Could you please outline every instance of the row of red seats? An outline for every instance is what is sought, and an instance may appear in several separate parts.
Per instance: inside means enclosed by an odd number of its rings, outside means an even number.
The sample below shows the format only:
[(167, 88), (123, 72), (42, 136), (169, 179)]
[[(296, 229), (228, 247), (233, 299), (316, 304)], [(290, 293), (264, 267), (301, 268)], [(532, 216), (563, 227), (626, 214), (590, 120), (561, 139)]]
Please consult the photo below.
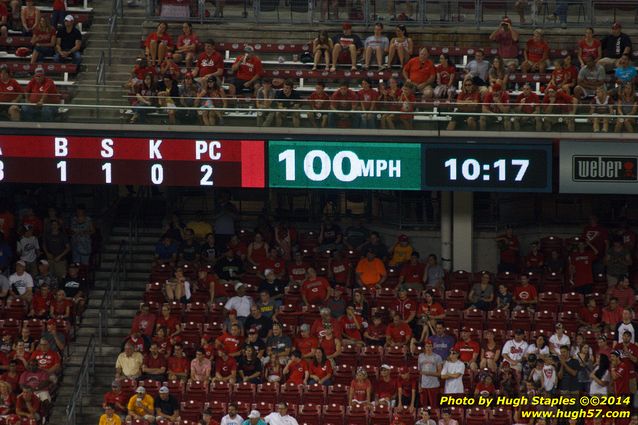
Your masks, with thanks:
[[(29, 329), (31, 337), (35, 339), (39, 339), (46, 329), (46, 324), (47, 320), (36, 319), (18, 320), (11, 318), (0, 320), (0, 328), (2, 332), (10, 335), (14, 338), (17, 338), (20, 334), (21, 330), (23, 326)], [(61, 319), (56, 319), (56, 328), (58, 332), (64, 333), (68, 340), (71, 330), (71, 325), (68, 321)]]

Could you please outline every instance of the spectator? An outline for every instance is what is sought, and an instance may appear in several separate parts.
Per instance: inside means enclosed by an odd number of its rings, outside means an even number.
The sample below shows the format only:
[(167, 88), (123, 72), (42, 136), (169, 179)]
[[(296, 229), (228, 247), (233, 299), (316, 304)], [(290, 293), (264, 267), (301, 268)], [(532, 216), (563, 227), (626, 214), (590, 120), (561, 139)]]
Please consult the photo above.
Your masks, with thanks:
[(500, 84), (504, 87), (508, 88), (509, 78), (509, 74), (508, 69), (505, 68), (503, 60), (500, 56), (495, 56), (488, 72), (488, 77), (490, 85), (496, 84)]
[(199, 80), (200, 85), (205, 86), (211, 76), (219, 81), (222, 77), (224, 73), (224, 64), (222, 55), (216, 51), (214, 39), (207, 39), (204, 44), (204, 51), (197, 57), (197, 65), (193, 71), (193, 76)]
[(534, 125), (537, 132), (542, 130), (542, 122), (539, 117), (526, 116), (526, 115), (539, 114), (540, 110), (541, 101), (538, 95), (532, 91), (530, 83), (526, 83), (523, 87), (522, 92), (517, 96), (516, 103), (514, 107), (514, 112), (521, 115), (514, 117), (514, 130), (519, 132), (521, 128), (521, 124), (526, 125)]
[(235, 292), (236, 290), (236, 295), (228, 300), (224, 306), (227, 311), (236, 310), (239, 321), (243, 323), (250, 313), (250, 308), (254, 302), (252, 298), (245, 294), (246, 290), (245, 284), (238, 282), (234, 285)]
[(26, 264), (23, 260), (16, 261), (15, 272), (9, 276), (10, 292), (12, 296), (18, 296), (28, 302), (30, 302), (32, 298), (34, 285), (32, 276), (26, 272)]
[(38, 238), (34, 234), (33, 226), (29, 224), (25, 224), (22, 229), (22, 235), (19, 239), (16, 246), (16, 250), (20, 260), (24, 261), (28, 272), (33, 276), (37, 271), (37, 259), (41, 252)]
[(153, 423), (155, 420), (155, 416), (154, 401), (151, 395), (147, 394), (146, 390), (143, 386), (139, 386), (136, 390), (136, 394), (132, 396), (128, 402), (127, 409), (128, 407), (128, 414), (126, 418), (127, 422), (137, 419), (143, 420)]
[(291, 351), (290, 358), (285, 365), (283, 372), (287, 377), (286, 384), (298, 386), (301, 385), (307, 385), (309, 374), (308, 364), (305, 360), (301, 358), (301, 353), (297, 350)]
[(170, 74), (164, 74), (162, 80), (157, 87), (158, 102), (160, 107), (164, 108), (164, 112), (166, 112), (168, 116), (168, 124), (172, 125), (176, 124), (177, 107), (180, 97), (179, 89), (177, 83)]
[(436, 75), (436, 85), (433, 91), (433, 95), (435, 99), (442, 99), (446, 98), (448, 102), (451, 102), (456, 90), (455, 89), (455, 81), (456, 67), (450, 61), (448, 53), (441, 53), (439, 60), (439, 64), (435, 65)]
[(292, 349), (292, 341), (289, 336), (283, 334), (282, 325), (277, 322), (273, 324), (272, 335), (266, 339), (266, 347), (268, 358), (276, 357), (282, 365), (286, 363)]
[(193, 31), (191, 22), (184, 22), (182, 25), (182, 34), (179, 36), (173, 58), (176, 63), (180, 63), (183, 59), (187, 68), (190, 69), (193, 65), (198, 46), (200, 42), (197, 35)]
[(194, 122), (196, 115), (195, 111), (193, 110), (196, 106), (197, 95), (201, 90), (199, 83), (194, 80), (193, 73), (187, 72), (184, 77), (183, 84), (178, 85), (179, 93), (179, 107), (184, 108), (184, 110), (177, 111), (181, 119), (181, 121), (190, 123)]
[(252, 46), (246, 45), (244, 49), (244, 54), (237, 57), (237, 58), (231, 67), (231, 70), (234, 74), (229, 83), (229, 96), (233, 97), (238, 93), (250, 92), (254, 91), (259, 80), (263, 76), (264, 72), (260, 58), (254, 54), (254, 49)]
[(507, 341), (503, 346), (501, 353), (503, 360), (508, 362), (508, 365), (513, 369), (519, 372), (522, 371), (522, 363), (524, 355), (528, 348), (528, 344), (524, 339), (525, 334), (522, 329), (516, 329), (514, 333), (514, 338)]
[[(578, 243), (577, 248), (568, 258), (569, 266), (569, 272), (570, 282), (574, 290), (581, 293), (587, 294), (592, 291), (593, 277), (593, 271), (592, 266), (599, 252), (593, 244), (588, 240), (584, 240), (580, 239)], [(590, 250), (586, 250), (586, 246), (590, 248)]]
[(632, 43), (630, 37), (621, 31), (622, 27), (620, 23), (614, 22), (611, 28), (611, 33), (604, 37), (601, 43), (602, 53), (602, 58), (597, 62), (607, 70), (611, 70), (616, 66), (619, 59), (624, 55), (629, 55), (632, 50)]
[(302, 299), (305, 305), (323, 305), (331, 294), (330, 283), (323, 277), (318, 277), (315, 269), (311, 267), (307, 269), (306, 278), (301, 286), (301, 293)]
[(394, 313), (392, 321), (387, 327), (386, 332), (386, 346), (407, 346), (412, 338), (412, 331), (410, 327), (407, 323), (402, 320), (401, 315)]
[(239, 360), (238, 367), (238, 372), (240, 381), (246, 383), (261, 384), (262, 366), (261, 360), (257, 357), (255, 348), (249, 344), (244, 350)]
[(105, 404), (104, 409), (105, 413), (101, 415), (99, 421), (99, 425), (121, 425), (121, 420), (119, 416), (115, 411), (115, 406), (112, 404)]
[(585, 66), (580, 71), (578, 77), (578, 84), (574, 89), (574, 95), (579, 99), (583, 99), (586, 97), (593, 97), (597, 88), (603, 86), (605, 83), (605, 70), (603, 66), (599, 64), (596, 64), (594, 58), (588, 55), (585, 59)]
[(527, 255), (524, 258), (525, 267), (525, 271), (535, 273), (542, 273), (544, 265), (544, 254), (539, 251), (539, 243), (535, 241), (530, 244), (531, 248)]
[(621, 316), (621, 320), (616, 326), (616, 333), (618, 341), (621, 342), (624, 332), (627, 331), (631, 333), (630, 342), (635, 343), (637, 335), (638, 328), (638, 324), (633, 321), (633, 310), (629, 307), (625, 307), (622, 312)]
[(288, 414), (288, 408), (287, 403), (281, 402), (277, 404), (277, 412), (273, 412), (268, 415), (264, 418), (266, 423), (270, 425), (299, 425), (296, 419)]
[[(413, 83), (406, 83), (401, 89), (400, 95), (397, 100), (397, 105), (396, 109), (401, 112), (398, 116), (400, 122), (403, 128), (410, 131), (413, 127), (414, 114), (409, 113), (414, 111), (416, 98), (414, 93), (416, 88)], [(394, 121), (397, 116), (396, 114), (385, 115), (386, 128), (394, 129), (395, 125)], [(424, 98), (427, 96), (431, 96), (431, 91), (427, 91), (428, 95), (424, 94)]]
[[(320, 309), (320, 317), (314, 321), (311, 327), (311, 335), (321, 339), (325, 334), (326, 328), (331, 328), (336, 338), (340, 338), (342, 334), (342, 329), (339, 321), (332, 317), (330, 309), (324, 307)], [(325, 354), (330, 355), (329, 352)]]
[(5, 38), (8, 34), (9, 16), (9, 12), (5, 3), (0, 3), (0, 36)]
[(37, 25), (34, 29), (30, 44), (34, 47), (31, 58), (31, 64), (34, 64), (46, 57), (52, 57), (55, 55), (56, 37), (56, 30), (43, 15), (41, 16)]
[(23, 118), (28, 121), (40, 120), (47, 121), (52, 121), (56, 113), (56, 108), (49, 104), (57, 104), (60, 100), (57, 89), (53, 80), (45, 77), (44, 70), (41, 66), (37, 66), (34, 72), (34, 76), (30, 81), (25, 89), (26, 105), (22, 106)]
[(351, 382), (349, 386), (348, 403), (351, 406), (355, 404), (361, 404), (367, 406), (369, 406), (371, 402), (372, 388), (372, 384), (368, 377), (366, 370), (360, 366), (356, 371), (355, 377)]
[(524, 61), (521, 65), (521, 69), (524, 73), (533, 72), (544, 73), (548, 65), (549, 51), (549, 46), (543, 38), (543, 31), (537, 28), (533, 33), (533, 37), (528, 40), (526, 44), (526, 48), (524, 50)]
[(389, 48), (389, 41), (387, 37), (382, 34), (384, 28), (382, 23), (377, 22), (374, 27), (374, 34), (366, 38), (364, 45), (364, 64), (363, 69), (368, 71), (373, 53), (374, 53), (377, 63), (378, 68), (380, 69), (384, 68), (385, 56), (387, 55)]
[(293, 110), (301, 108), (301, 99), (299, 93), (294, 88), (294, 83), (292, 79), (287, 79), (284, 83), (282, 90), (277, 91), (275, 98), (277, 109), (286, 110), (281, 112), (277, 112), (275, 116), (276, 121), (276, 125), (280, 127), (284, 125), (284, 121), (287, 116), (291, 116), (292, 126), (296, 128), (300, 126), (300, 113)]
[(490, 273), (482, 273), (480, 283), (475, 283), (472, 287), (468, 297), (470, 303), (470, 307), (473, 308), (486, 311), (490, 310), (494, 299), (494, 288), (490, 281)]
[(559, 355), (560, 366), (558, 369), (558, 389), (561, 395), (566, 396), (573, 396), (578, 394), (580, 388), (578, 380), (578, 373), (582, 368), (580, 365), (578, 360), (571, 357), (570, 354), (570, 348), (567, 344), (560, 347), (560, 357)]
[[(419, 412), (419, 418), (416, 422), (415, 425), (437, 425), (437, 423), (432, 419), (431, 418), (430, 411), (426, 408), (422, 408)], [(437, 405), (435, 404), (428, 404), (428, 405), (433, 407)]]
[(512, 73), (518, 66), (518, 47), (519, 33), (513, 28), (511, 19), (505, 15), (502, 20), (499, 27), (489, 36), (490, 40), (498, 43), (498, 54), (503, 60), (505, 67), (509, 69)]
[(520, 279), (520, 284), (515, 289), (514, 296), (514, 300), (516, 304), (516, 309), (521, 310), (529, 310), (532, 312), (534, 311), (538, 302), (538, 296), (536, 288), (529, 283), (528, 275), (522, 274), (519, 279)]
[(632, 334), (630, 331), (624, 331), (621, 337), (621, 341), (615, 343), (612, 349), (617, 350), (621, 353), (621, 358), (635, 367), (638, 362), (638, 347), (635, 343), (631, 342)]
[[(505, 130), (508, 131), (511, 129), (511, 118), (498, 115), (502, 113), (508, 114), (509, 110), (509, 93), (503, 89), (501, 84), (496, 83), (492, 85), (492, 90), (486, 93), (483, 99), (482, 113), (487, 114), (494, 114), (489, 117), (490, 128), (494, 122), (498, 123), (502, 122)], [(486, 130), (488, 122), (488, 116), (482, 115), (479, 120), (480, 131)]]
[[(317, 110), (325, 110), (330, 109), (329, 103), (330, 97), (325, 91), (325, 83), (319, 80), (315, 85), (315, 89), (308, 98), (310, 109)], [(313, 128), (325, 128), (328, 126), (329, 114), (324, 112), (316, 112), (312, 113), (308, 113), (308, 118)]]
[(206, 85), (202, 88), (197, 97), (196, 105), (200, 107), (198, 114), (201, 118), (203, 125), (207, 126), (222, 125), (224, 112), (217, 109), (218, 108), (227, 108), (227, 98), (223, 88), (215, 77), (209, 76), (206, 81)]
[(618, 61), (617, 66), (614, 72), (616, 80), (616, 84), (621, 87), (627, 84), (633, 85), (636, 78), (637, 74), (636, 68), (631, 64), (630, 59), (628, 55), (623, 55)]
[(559, 19), (560, 25), (561, 23), (561, 28), (566, 29), (567, 27), (567, 17), (569, 5), (568, 0), (557, 0), (556, 3), (556, 7), (553, 13), (554, 17)]
[[(573, 97), (563, 92), (558, 92), (552, 88), (548, 88), (545, 94), (541, 111), (545, 114), (574, 115), (576, 112), (578, 101), (576, 97)], [(543, 117), (542, 120), (545, 131), (551, 131), (553, 125), (565, 122), (567, 125), (569, 131), (574, 131), (575, 127), (574, 119), (570, 117)]]
[[(31, 305), (31, 310), (29, 314), (30, 316), (41, 319), (47, 318), (50, 311), (51, 303), (53, 299), (52, 293), (49, 289), (49, 285), (45, 281), (40, 287), (38, 291), (33, 295), (33, 299)], [(9, 286), (8, 279), (5, 277), (4, 279), (0, 278), (0, 282), (6, 279), (7, 293)], [(57, 287), (57, 284), (54, 286)]]
[(335, 72), (340, 56), (343, 51), (347, 51), (349, 53), (352, 71), (357, 71), (357, 58), (359, 51), (364, 47), (358, 35), (352, 33), (352, 25), (348, 22), (344, 22), (342, 26), (343, 32), (334, 36), (332, 40), (333, 41), (332, 60), (332, 65), (329, 72)]
[(571, 56), (566, 56), (565, 58), (554, 61), (554, 69), (552, 72), (550, 81), (545, 89), (553, 88), (558, 91), (562, 91), (569, 94), (576, 85), (578, 78), (578, 71), (571, 64)]
[[(619, 96), (617, 102), (617, 115), (629, 116), (638, 114), (638, 102), (635, 91), (632, 85), (626, 84), (619, 91)], [(616, 120), (615, 127), (615, 132), (619, 133), (624, 130), (626, 132), (633, 133), (635, 128), (634, 120), (632, 118), (624, 117), (620, 117)]]
[(499, 272), (508, 272), (515, 273), (518, 269), (519, 256), (520, 248), (520, 244), (517, 236), (514, 235), (512, 227), (508, 225), (504, 234), (498, 236), (494, 239), (497, 242), (500, 253), (500, 261), (498, 269)]
[(485, 341), (481, 349), (479, 368), (483, 370), (487, 368), (491, 373), (495, 373), (497, 370), (497, 365), (500, 359), (501, 354), (499, 349), (500, 345), (495, 340), (495, 336), (494, 331), (489, 329), (485, 331), (484, 336)]
[(405, 85), (411, 83), (415, 85), (418, 91), (422, 92), (425, 97), (432, 98), (433, 95), (432, 86), (435, 82), (436, 74), (435, 68), (431, 60), (429, 60), (429, 52), (427, 48), (420, 48), (418, 57), (409, 60), (403, 68), (403, 75), (405, 79)]
[(328, 123), (329, 127), (341, 127), (349, 125), (353, 128), (359, 127), (358, 118), (358, 114), (350, 113), (346, 111), (356, 111), (358, 98), (356, 93), (349, 88), (349, 84), (347, 80), (342, 80), (339, 85), (339, 88), (331, 95), (330, 109), (334, 111), (329, 114)]
[(116, 370), (116, 374), (115, 375), (117, 380), (127, 378), (125, 379), (137, 380), (142, 374), (142, 367), (144, 359), (141, 353), (134, 351), (134, 347), (130, 344), (126, 344), (123, 352), (118, 355), (115, 366)]
[(390, 42), (388, 56), (388, 60), (386, 65), (383, 69), (391, 68), (394, 65), (395, 57), (399, 59), (399, 65), (402, 69), (406, 63), (410, 60), (413, 52), (413, 42), (411, 37), (409, 37), (407, 29), (405, 25), (397, 25), (395, 33), (395, 37), (392, 38)]
[[(607, 92), (606, 88), (603, 85), (596, 88), (595, 95), (591, 106), (590, 113), (593, 115), (611, 115), (613, 112), (613, 108), (611, 99)], [(593, 132), (601, 132), (600, 125), (602, 121), (602, 132), (608, 132), (609, 128), (609, 117), (594, 117), (592, 120)]]
[(459, 352), (451, 348), (448, 358), (444, 363), (441, 372), (441, 379), (445, 381), (443, 393), (446, 394), (462, 394), (464, 391), (463, 376), (465, 372), (465, 364), (459, 360)]
[(229, 356), (225, 350), (218, 350), (218, 357), (215, 362), (215, 373), (212, 379), (212, 382), (226, 382), (230, 384), (234, 384), (237, 380), (237, 363), (234, 357)]
[(571, 343), (570, 338), (565, 332), (564, 329), (563, 324), (559, 322), (555, 326), (555, 332), (549, 339), (549, 345), (551, 354), (555, 355), (560, 356), (561, 352), (561, 348), (564, 346), (570, 347)]
[(16, 400), (16, 408), (15, 408), (17, 416), (35, 421), (41, 421), (41, 401), (34, 393), (31, 387), (26, 386), (22, 391)]
[(70, 251), (70, 245), (68, 237), (65, 232), (61, 230), (59, 220), (51, 220), (49, 228), (45, 233), (43, 237), (43, 243), (42, 247), (54, 276), (60, 279), (64, 277), (67, 267), (66, 257)]
[(357, 284), (362, 287), (371, 288), (373, 287), (380, 288), (387, 278), (387, 273), (383, 262), (378, 258), (377, 258), (373, 249), (368, 249), (364, 258), (359, 261), (356, 268), (356, 274)]
[(471, 339), (471, 329), (465, 326), (461, 329), (460, 336), (460, 340), (458, 340), (451, 350), (459, 352), (459, 360), (464, 363), (465, 367), (470, 369), (473, 372), (477, 372), (479, 363), (478, 361), (480, 352), (481, 351), (480, 346), (477, 342)]
[(420, 406), (431, 406), (434, 408), (438, 406), (440, 389), (440, 383), (439, 379), (443, 365), (443, 361), (440, 355), (433, 352), (433, 342), (427, 339), (424, 343), (424, 351), (418, 355), (418, 368), (420, 376), (419, 388)]
[(600, 353), (598, 363), (590, 375), (592, 379), (589, 389), (589, 395), (607, 395), (609, 391), (609, 386), (611, 382), (609, 356)]
[(596, 61), (600, 60), (602, 53), (601, 43), (599, 39), (594, 38), (594, 29), (590, 27), (585, 29), (585, 33), (584, 37), (578, 43), (577, 56), (581, 67), (585, 66), (584, 58), (587, 56), (592, 56)]
[(153, 112), (154, 107), (158, 106), (157, 87), (153, 73), (149, 73), (144, 76), (143, 81), (134, 87), (134, 95), (131, 101), (133, 108), (133, 115), (129, 121), (130, 125), (138, 122), (143, 123), (147, 114)]
[[(368, 79), (363, 79), (361, 82), (361, 88), (357, 93), (360, 103), (361, 112), (370, 111), (376, 111), (376, 102), (380, 94), (372, 87), (372, 81)], [(372, 129), (376, 128), (376, 115), (371, 113), (362, 113), (360, 116), (360, 120), (361, 128), (367, 128)]]
[(390, 314), (399, 316), (400, 320), (407, 324), (411, 324), (416, 316), (418, 307), (418, 303), (412, 298), (408, 298), (408, 289), (404, 286), (399, 286), (397, 290), (397, 298), (390, 307)]
[(266, 425), (266, 423), (262, 418), (261, 420), (261, 415), (259, 411), (256, 410), (252, 410), (249, 414), (247, 419), (244, 421), (242, 425)]
[(165, 22), (160, 22), (157, 26), (155, 31), (148, 35), (144, 43), (146, 57), (148, 60), (150, 66), (159, 66), (163, 61), (166, 55), (172, 51), (174, 47), (174, 43), (172, 38), (168, 33), (168, 24)]
[(57, 31), (54, 61), (57, 62), (61, 62), (65, 59), (70, 59), (74, 65), (79, 66), (82, 60), (82, 56), (80, 51), (82, 46), (82, 33), (75, 27), (73, 15), (67, 15), (64, 20), (64, 27)]
[[(274, 107), (273, 102), (275, 99), (277, 93), (272, 86), (272, 80), (268, 78), (262, 79), (260, 87), (257, 91), (255, 96), (256, 100), (256, 109), (273, 109)], [(268, 127), (272, 125), (276, 113), (272, 111), (257, 111), (257, 127)]]
[(42, 335), (42, 339), (46, 340), (50, 348), (56, 351), (60, 355), (63, 351), (66, 345), (66, 337), (64, 333), (57, 331), (57, 323), (54, 319), (50, 319), (46, 321), (46, 326), (45, 330)]
[(24, 36), (32, 36), (33, 32), (37, 25), (40, 19), (40, 10), (35, 5), (33, 0), (26, 0), (26, 5), (21, 8), (20, 14), (20, 18), (22, 26), (21, 30)]
[(312, 70), (315, 71), (318, 67), (321, 60), (323, 58), (325, 62), (325, 67), (326, 71), (330, 71), (331, 54), (334, 49), (334, 45), (332, 39), (330, 39), (326, 31), (323, 30), (319, 32), (317, 37), (313, 40), (312, 44), (314, 63)]
[(156, 418), (156, 420), (164, 419), (176, 423), (179, 419), (179, 401), (172, 395), (171, 395), (168, 387), (162, 386), (159, 390), (159, 395), (155, 398), (154, 403)]
[[(12, 78), (7, 66), (0, 66), (0, 102), (7, 103), (17, 103), (21, 101), (24, 90), (16, 80)], [(20, 106), (16, 105), (3, 105), (0, 108), (1, 115), (7, 117), (12, 121), (20, 121)]]
[[(480, 107), (479, 104), (481, 99), (480, 98), (479, 90), (472, 80), (473, 79), (467, 79), (463, 81), (461, 93), (457, 96), (456, 103), (457, 112), (466, 113), (474, 113), (479, 112)], [(477, 130), (477, 120), (475, 116), (467, 115), (454, 115), (448, 124), (447, 130), (451, 131), (456, 129), (458, 124), (466, 124), (469, 131), (470, 130)]]
[(477, 50), (474, 59), (465, 65), (465, 72), (464, 81), (470, 80), (478, 87), (481, 92), (487, 91), (489, 79), (489, 69), (490, 65), (489, 62), (484, 60), (485, 54), (482, 50)]
[(152, 380), (162, 382), (166, 379), (167, 366), (166, 357), (160, 353), (158, 344), (154, 342), (150, 344), (149, 353), (145, 355), (142, 367), (143, 377), (144, 380)]
[(425, 264), (419, 261), (420, 256), (418, 252), (414, 251), (410, 255), (409, 261), (401, 267), (399, 278), (399, 285), (403, 285), (408, 288), (415, 290), (419, 293), (423, 290), (424, 286), (423, 283), (425, 280)]

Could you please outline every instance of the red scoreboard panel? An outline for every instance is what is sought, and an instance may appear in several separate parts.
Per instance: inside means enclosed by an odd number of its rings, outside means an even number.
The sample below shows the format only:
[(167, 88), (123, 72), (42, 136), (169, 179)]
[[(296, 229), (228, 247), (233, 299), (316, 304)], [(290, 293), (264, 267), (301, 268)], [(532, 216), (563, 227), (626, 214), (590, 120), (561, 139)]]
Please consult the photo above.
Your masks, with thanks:
[(33, 183), (110, 184), (263, 188), (265, 184), (265, 140), (228, 140), (171, 138), (55, 136), (0, 135), (0, 182)]

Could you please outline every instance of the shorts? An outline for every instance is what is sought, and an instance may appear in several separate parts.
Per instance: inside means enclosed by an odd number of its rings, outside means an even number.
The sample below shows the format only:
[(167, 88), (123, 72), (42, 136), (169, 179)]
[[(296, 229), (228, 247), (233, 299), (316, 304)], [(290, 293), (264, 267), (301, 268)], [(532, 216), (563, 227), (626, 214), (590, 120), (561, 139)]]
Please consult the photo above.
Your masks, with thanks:
[(236, 93), (247, 92), (249, 92), (253, 89), (244, 86), (244, 85), (247, 81), (248, 80), (243, 80), (236, 78), (232, 78), (229, 82), (229, 84), (234, 86), (236, 90)]

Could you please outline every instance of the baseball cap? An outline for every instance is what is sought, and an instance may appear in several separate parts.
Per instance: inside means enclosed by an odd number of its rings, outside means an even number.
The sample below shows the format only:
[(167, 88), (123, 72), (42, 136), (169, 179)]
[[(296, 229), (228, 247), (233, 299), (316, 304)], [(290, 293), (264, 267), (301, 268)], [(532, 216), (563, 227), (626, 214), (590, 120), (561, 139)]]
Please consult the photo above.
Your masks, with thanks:
[(342, 28), (345, 30), (348, 29), (352, 29), (352, 24), (349, 22), (345, 22), (342, 24)]
[(237, 282), (234, 286), (235, 291), (239, 290), (240, 288), (244, 286), (245, 285), (241, 282)]
[(26, 265), (25, 261), (21, 260), (20, 260), (18, 261), (17, 261), (16, 265), (20, 265), (24, 267), (26, 267)]
[(613, 23), (611, 28), (614, 29), (621, 29), (622, 27), (621, 23), (615, 22)]
[(73, 22), (74, 20), (74, 19), (73, 15), (70, 15), (70, 14), (65, 17), (65, 21)]
[(299, 329), (301, 330), (299, 331), (308, 331), (310, 330), (310, 326), (307, 324), (302, 324)]
[(501, 84), (497, 83), (495, 83), (492, 85), (492, 89), (495, 91), (500, 91), (502, 88)]
[(228, 311), (228, 315), (237, 315), (237, 310), (235, 309), (231, 309)]
[(398, 238), (399, 242), (407, 242), (409, 238), (408, 237), (407, 235), (403, 234), (399, 235)]
[(146, 391), (146, 389), (142, 386), (140, 386), (136, 389), (136, 393), (145, 393)]
[(503, 18), (501, 22), (501, 24), (510, 24), (510, 25), (512, 24), (512, 20), (507, 16), (503, 17)]
[(391, 370), (391, 366), (387, 364), (382, 364), (380, 367), (380, 369), (384, 369)]
[(159, 393), (164, 394), (168, 394), (169, 392), (169, 388), (165, 386), (163, 386), (159, 389)]
[(45, 265), (49, 265), (49, 262), (45, 259), (41, 259), (39, 262), (39, 264)]
[(261, 418), (261, 416), (260, 412), (256, 410), (253, 410), (249, 413), (248, 418), (251, 419), (257, 419)]
[(254, 48), (252, 46), (248, 45), (247, 44), (244, 48), (244, 52), (247, 53), (252, 53), (254, 52)]
[(605, 335), (600, 335), (598, 338), (598, 340), (606, 341), (607, 340), (607, 336)]
[(257, 334), (257, 329), (253, 327), (252, 327), (248, 330), (248, 334)]

